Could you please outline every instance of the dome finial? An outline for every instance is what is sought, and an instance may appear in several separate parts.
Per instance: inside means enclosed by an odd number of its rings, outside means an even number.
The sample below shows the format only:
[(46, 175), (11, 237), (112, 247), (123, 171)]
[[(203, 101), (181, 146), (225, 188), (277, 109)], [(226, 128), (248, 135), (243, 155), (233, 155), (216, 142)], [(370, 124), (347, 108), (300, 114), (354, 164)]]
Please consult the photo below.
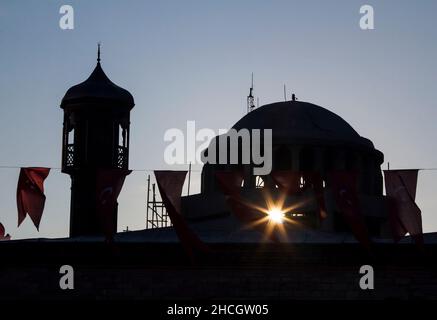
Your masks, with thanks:
[(101, 60), (100, 57), (100, 52), (101, 44), (102, 43), (98, 42), (98, 48), (97, 57), (97, 61), (99, 64)]

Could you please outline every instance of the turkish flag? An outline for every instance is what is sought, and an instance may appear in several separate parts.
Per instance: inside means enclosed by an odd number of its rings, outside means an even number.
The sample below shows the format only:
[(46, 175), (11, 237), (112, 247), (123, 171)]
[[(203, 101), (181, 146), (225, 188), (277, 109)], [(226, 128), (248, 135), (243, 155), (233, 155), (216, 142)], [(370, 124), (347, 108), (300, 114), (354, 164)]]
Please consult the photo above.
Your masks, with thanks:
[(327, 216), (327, 211), (325, 202), (324, 193), (323, 180), (319, 172), (304, 172), (303, 175), (304, 180), (306, 189), (308, 187), (313, 189), (315, 194), (318, 205), (319, 211), (319, 218), (324, 220)]
[(5, 235), (5, 229), (2, 223), (0, 223), (0, 241), (6, 240), (10, 240), (10, 235), (8, 234)]
[(415, 202), (418, 172), (417, 168), (410, 170), (384, 170), (386, 193), (389, 198), (389, 219), (395, 241), (399, 241), (407, 232), (415, 239), (418, 244), (423, 243), (423, 237), (421, 211)]
[(117, 230), (117, 218), (116, 211), (118, 203), (117, 202), (118, 197), (122, 189), (126, 176), (130, 174), (132, 170), (114, 169), (98, 169), (96, 179), (96, 208), (97, 214), (101, 223), (102, 229), (108, 242), (113, 241), (113, 236)]
[(243, 173), (240, 171), (218, 171), (215, 175), (221, 189), (226, 196), (231, 196), (235, 198), (240, 198), (240, 193), (243, 180)]
[(388, 218), (392, 234), (392, 236), (395, 242), (397, 242), (403, 237), (406, 235), (407, 231), (400, 219), (398, 213), (398, 205), (396, 199), (387, 195), (387, 200), (386, 198), (388, 210)]
[(366, 224), (364, 218), (361, 213), (357, 189), (357, 174), (352, 172), (343, 172), (332, 172), (329, 174), (331, 187), (337, 207), (343, 215), (350, 228), (357, 240), (367, 248), (370, 248), (370, 240)]
[(201, 241), (198, 237), (191, 229), (181, 214), (181, 194), (187, 171), (168, 171), (165, 170), (161, 171), (154, 171), (158, 187), (162, 200), (175, 231), (183, 247), (192, 260), (194, 259), (194, 250), (196, 249), (202, 251), (209, 251), (208, 246)]
[(217, 171), (215, 175), (219, 185), (226, 198), (226, 200), (231, 210), (242, 223), (247, 223), (252, 221), (250, 209), (248, 206), (244, 205), (243, 200), (240, 193), (243, 180), (243, 175), (241, 171)]
[(44, 194), (44, 181), (49, 174), (50, 170), (49, 168), (21, 168), (18, 182), (17, 191), (18, 227), (22, 223), (26, 216), (28, 214), (38, 231), (45, 204), (46, 198)]
[(250, 222), (254, 219), (251, 216), (251, 212), (250, 208), (246, 205), (244, 205), (243, 200), (240, 193), (243, 180), (243, 173), (240, 171), (218, 171), (215, 175), (220, 187), (224, 194), (227, 202), (231, 210), (241, 222), (246, 223)]

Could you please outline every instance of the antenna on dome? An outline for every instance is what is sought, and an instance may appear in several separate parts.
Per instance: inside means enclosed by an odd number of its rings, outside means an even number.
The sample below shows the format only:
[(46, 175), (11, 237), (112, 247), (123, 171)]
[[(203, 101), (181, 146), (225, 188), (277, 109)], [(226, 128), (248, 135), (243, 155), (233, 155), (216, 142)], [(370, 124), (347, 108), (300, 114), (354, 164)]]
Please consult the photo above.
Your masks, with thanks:
[(284, 101), (287, 101), (286, 92), (286, 86), (284, 83)]
[(253, 80), (253, 73), (252, 71), (251, 78), (251, 85), (250, 89), (249, 94), (247, 97), (247, 114), (255, 108), (253, 92), (254, 87)]

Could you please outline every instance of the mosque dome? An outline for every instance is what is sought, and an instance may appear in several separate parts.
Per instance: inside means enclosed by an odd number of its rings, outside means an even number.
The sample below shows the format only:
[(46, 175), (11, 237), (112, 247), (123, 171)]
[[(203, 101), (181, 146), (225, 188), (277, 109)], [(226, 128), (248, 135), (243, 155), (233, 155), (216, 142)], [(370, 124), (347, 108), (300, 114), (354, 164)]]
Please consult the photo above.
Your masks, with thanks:
[[(258, 129), (262, 130), (267, 129), (272, 129), (272, 170), (289, 170), (297, 172), (315, 172), (321, 175), (324, 180), (328, 180), (328, 173), (334, 171), (349, 171), (358, 173), (360, 182), (359, 191), (371, 195), (382, 194), (382, 176), (380, 167), (384, 160), (384, 154), (376, 149), (370, 140), (359, 135), (355, 129), (338, 115), (324, 108), (311, 103), (293, 100), (268, 104), (255, 109), (242, 117), (232, 128), (238, 131), (245, 129), (251, 130)], [(256, 165), (252, 157), (249, 163), (243, 163), (242, 148), (239, 141), (238, 146), (238, 162), (234, 164), (220, 162), (220, 153), (229, 158), (229, 144), (225, 154), (217, 141), (221, 136), (216, 136), (204, 153), (205, 157), (209, 154), (208, 150), (214, 147), (216, 160), (214, 164), (206, 163), (202, 171), (202, 192), (212, 192), (220, 190), (215, 180), (215, 172), (222, 170), (239, 170), (243, 168), (248, 168), (245, 180), (252, 181), (252, 170)], [(257, 186), (251, 182), (244, 186), (253, 187)], [(269, 179), (263, 176), (263, 180)]]
[(336, 146), (336, 145), (358, 147), (369, 149), (374, 149), (373, 143), (369, 140), (360, 136), (348, 123), (339, 116), (332, 112), (324, 108), (308, 102), (292, 101), (278, 102), (262, 106), (249, 113), (239, 120), (232, 128), (239, 130), (244, 128), (249, 129), (272, 129), (273, 141), (274, 144), (296, 144), (305, 145), (320, 144)]

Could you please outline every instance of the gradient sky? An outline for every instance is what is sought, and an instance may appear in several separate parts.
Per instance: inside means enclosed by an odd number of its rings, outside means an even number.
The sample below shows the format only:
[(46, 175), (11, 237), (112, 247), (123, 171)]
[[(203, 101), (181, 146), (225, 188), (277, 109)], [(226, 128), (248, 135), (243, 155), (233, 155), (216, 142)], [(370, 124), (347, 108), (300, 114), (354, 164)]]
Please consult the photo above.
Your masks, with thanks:
[[(437, 1), (427, 1), (290, 1), (233, 0), (207, 1), (10, 1), (0, 0), (0, 166), (36, 166), (61, 167), (62, 112), (58, 105), (69, 87), (86, 79), (96, 64), (96, 42), (102, 41), (102, 67), (113, 82), (129, 90), (134, 96), (136, 105), (132, 112), (130, 165), (132, 169), (166, 169), (162, 154), (167, 144), (162, 140), (165, 130), (171, 128), (185, 128), (187, 120), (195, 120), (198, 128), (229, 128), (245, 114), (247, 95), (251, 72), (255, 73), (255, 94), (262, 104), (283, 100), (283, 83), (301, 99), (323, 106), (343, 117), (363, 136), (371, 139), (393, 168), (420, 168), (437, 167), (436, 137), (437, 93)], [(53, 169), (46, 181), (46, 207), (38, 234), (28, 217), (17, 230), (16, 189), (19, 169), (0, 169), (0, 221), (14, 238), (67, 236), (68, 232), (70, 177)], [(147, 172), (135, 171), (128, 178), (119, 200), (119, 228), (140, 229), (145, 227), (145, 193)], [(420, 171), (416, 201), (422, 210), (425, 231), (437, 231), (436, 171)], [(359, 27), (360, 5), (372, 4), (375, 11), (375, 31), (362, 31)], [(71, 4), (75, 11), (75, 30), (59, 29), (59, 8), (64, 4)], [(199, 165), (193, 171), (193, 190), (199, 190)]]

